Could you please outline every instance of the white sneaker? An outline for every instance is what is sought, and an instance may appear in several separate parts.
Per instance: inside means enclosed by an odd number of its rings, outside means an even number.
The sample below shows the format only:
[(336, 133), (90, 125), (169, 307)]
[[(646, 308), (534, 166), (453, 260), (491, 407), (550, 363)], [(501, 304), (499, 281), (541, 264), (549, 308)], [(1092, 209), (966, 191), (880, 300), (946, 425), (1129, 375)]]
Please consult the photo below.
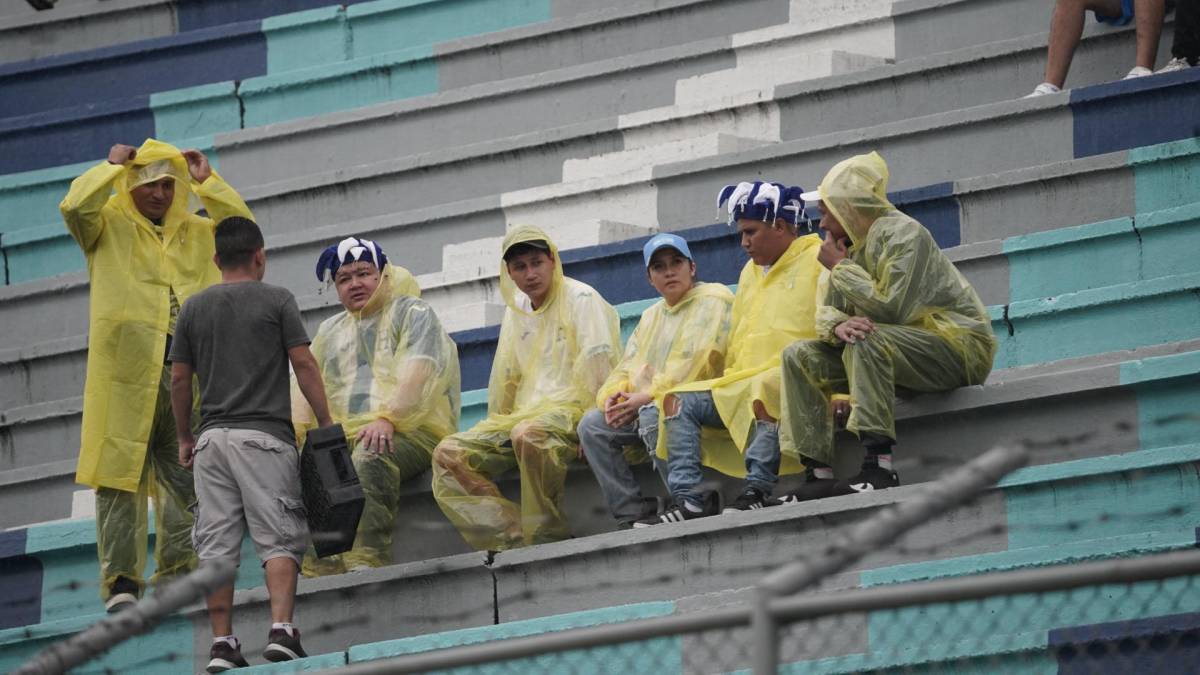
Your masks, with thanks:
[(108, 600), (105, 605), (106, 612), (110, 614), (117, 613), (136, 604), (138, 600), (137, 596), (131, 593), (123, 592), (112, 595)]
[(1148, 67), (1136, 66), (1127, 73), (1127, 75), (1122, 79), (1127, 80), (1148, 76), (1154, 74)]
[(1188, 69), (1191, 67), (1187, 59), (1182, 58), (1174, 58), (1162, 68), (1154, 72), (1157, 74), (1176, 72)]
[(1034, 98), (1046, 95), (1056, 94), (1061, 92), (1061, 88), (1053, 84), (1047, 82), (1043, 82), (1036, 87), (1033, 92), (1022, 98)]

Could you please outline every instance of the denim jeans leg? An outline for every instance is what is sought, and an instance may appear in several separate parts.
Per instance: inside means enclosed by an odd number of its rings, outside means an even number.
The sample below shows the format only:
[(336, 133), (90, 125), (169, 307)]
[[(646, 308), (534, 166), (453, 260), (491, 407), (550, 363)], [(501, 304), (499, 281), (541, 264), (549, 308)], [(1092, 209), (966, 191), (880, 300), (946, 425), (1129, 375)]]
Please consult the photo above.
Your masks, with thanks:
[(660, 477), (663, 485), (669, 492), (668, 469), (666, 460), (659, 459), (656, 452), (659, 434), (659, 409), (653, 402), (639, 408), (638, 433), (647, 451), (656, 472)]
[(624, 446), (640, 443), (636, 425), (632, 424), (620, 429), (613, 428), (605, 420), (604, 415), (599, 409), (593, 409), (583, 416), (578, 426), (579, 439), (590, 467), (598, 482), (608, 504), (612, 516), (618, 521), (631, 521), (641, 517), (642, 497), (639, 485), (624, 455)]
[(704, 491), (696, 489), (704, 478), (701, 467), (700, 438), (702, 426), (724, 428), (710, 391), (700, 392), (687, 392), (673, 395), (679, 400), (679, 414), (665, 417), (668, 451), (668, 484), (677, 505), (683, 500), (688, 500), (694, 505), (703, 506)]
[(747, 487), (757, 488), (766, 495), (770, 496), (777, 482), (781, 461), (778, 432), (778, 424), (757, 419), (745, 452), (745, 464), (747, 472), (745, 482)]

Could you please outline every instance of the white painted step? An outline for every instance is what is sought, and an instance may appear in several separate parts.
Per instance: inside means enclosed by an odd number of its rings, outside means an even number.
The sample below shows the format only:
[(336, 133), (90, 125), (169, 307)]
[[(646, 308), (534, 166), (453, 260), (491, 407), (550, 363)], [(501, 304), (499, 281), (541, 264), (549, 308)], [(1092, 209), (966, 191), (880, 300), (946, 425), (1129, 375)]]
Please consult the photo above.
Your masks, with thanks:
[(762, 92), (765, 100), (773, 98), (770, 94), (777, 85), (797, 82), (864, 70), (887, 64), (887, 59), (881, 56), (835, 49), (813, 51), (799, 39), (769, 43), (765, 46), (737, 49), (737, 67), (677, 80), (675, 97), (676, 103), (683, 105), (714, 99), (721, 100), (733, 95), (748, 92)]
[(744, 151), (778, 141), (778, 128), (776, 127), (773, 139), (746, 137), (728, 133), (712, 133), (604, 154), (582, 159), (572, 159), (564, 161), (563, 180), (569, 182), (648, 169), (656, 164), (683, 161), (697, 158)]

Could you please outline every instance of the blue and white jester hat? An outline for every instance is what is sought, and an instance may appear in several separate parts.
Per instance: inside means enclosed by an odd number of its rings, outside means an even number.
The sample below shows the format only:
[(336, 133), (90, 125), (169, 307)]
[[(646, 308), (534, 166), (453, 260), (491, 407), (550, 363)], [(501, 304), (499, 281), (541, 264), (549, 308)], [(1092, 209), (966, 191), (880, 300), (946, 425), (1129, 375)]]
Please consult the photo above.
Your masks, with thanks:
[(803, 222), (807, 225), (808, 219), (805, 213), (804, 201), (801, 197), (804, 189), (798, 186), (788, 187), (778, 183), (756, 181), (724, 186), (718, 194), (718, 209), (728, 204), (728, 223), (733, 226), (739, 219), (749, 219), (772, 223), (778, 218), (782, 218), (798, 226)]
[(355, 237), (347, 237), (337, 244), (329, 246), (320, 254), (316, 267), (316, 275), (319, 281), (332, 281), (335, 277), (338, 270), (342, 265), (357, 262), (370, 262), (381, 271), (388, 262), (387, 256), (377, 244), (369, 240)]

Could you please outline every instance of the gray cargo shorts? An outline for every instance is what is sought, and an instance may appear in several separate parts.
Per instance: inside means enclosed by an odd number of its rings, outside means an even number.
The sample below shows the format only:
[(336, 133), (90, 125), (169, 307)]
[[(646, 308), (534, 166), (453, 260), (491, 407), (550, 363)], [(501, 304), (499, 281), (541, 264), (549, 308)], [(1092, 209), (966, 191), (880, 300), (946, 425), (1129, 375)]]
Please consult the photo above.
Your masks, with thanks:
[(213, 428), (203, 432), (197, 441), (193, 468), (196, 495), (195, 518), (192, 535), (193, 545), (200, 561), (224, 558), (238, 563), (242, 543), (247, 526), (262, 564), (274, 558), (290, 557), (300, 565), (308, 543), (309, 534), (301, 496), (299, 452), (295, 447), (267, 433), (251, 429)]

